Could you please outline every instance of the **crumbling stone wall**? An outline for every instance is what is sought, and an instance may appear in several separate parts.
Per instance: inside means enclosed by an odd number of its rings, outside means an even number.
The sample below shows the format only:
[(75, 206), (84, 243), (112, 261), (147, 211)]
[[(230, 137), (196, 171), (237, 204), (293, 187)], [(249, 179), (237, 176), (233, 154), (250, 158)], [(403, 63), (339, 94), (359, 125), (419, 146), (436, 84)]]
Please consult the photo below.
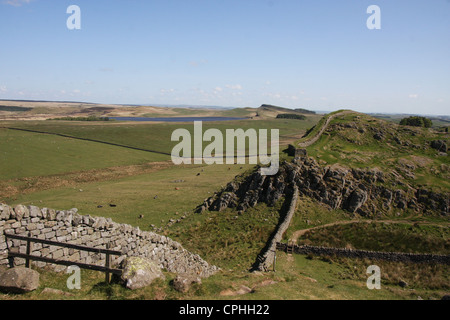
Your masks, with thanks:
[[(7, 248), (17, 248), (21, 253), (25, 253), (26, 245), (23, 241), (15, 240), (10, 240), (6, 243), (4, 233), (26, 236), (30, 235), (37, 238), (98, 248), (106, 248), (107, 242), (111, 245), (110, 249), (123, 252), (123, 256), (114, 258), (113, 264), (117, 264), (127, 256), (139, 256), (149, 258), (163, 268), (170, 272), (195, 274), (201, 277), (207, 277), (215, 273), (219, 268), (210, 265), (199, 256), (184, 249), (180, 244), (167, 237), (151, 232), (142, 231), (129, 225), (115, 223), (110, 219), (77, 214), (77, 209), (65, 210), (56, 210), (31, 206), (18, 205), (13, 208), (4, 204), (0, 204), (0, 265), (8, 265)], [(91, 264), (105, 265), (105, 255), (40, 244), (33, 244), (31, 255)], [(24, 260), (16, 258), (15, 262), (19, 265), (24, 264)], [(40, 262), (33, 262), (36, 266), (43, 267), (47, 264)], [(59, 271), (65, 268), (59, 266)]]

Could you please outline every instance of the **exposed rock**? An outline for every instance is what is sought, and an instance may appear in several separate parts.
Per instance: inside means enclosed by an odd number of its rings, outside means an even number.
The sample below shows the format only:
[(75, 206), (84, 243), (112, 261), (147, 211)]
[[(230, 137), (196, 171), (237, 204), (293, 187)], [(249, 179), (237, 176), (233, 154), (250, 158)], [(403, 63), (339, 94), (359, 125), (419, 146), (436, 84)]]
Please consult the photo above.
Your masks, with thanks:
[(348, 204), (346, 208), (347, 209), (351, 212), (353, 213), (355, 212), (363, 206), (367, 200), (368, 196), (366, 191), (358, 189), (357, 189), (353, 191), (348, 200)]
[(36, 290), (39, 286), (39, 274), (37, 271), (27, 268), (20, 267), (16, 267), (8, 270), (0, 275), (0, 290), (13, 293), (25, 293), (30, 292)]
[(380, 132), (376, 133), (373, 137), (375, 139), (379, 141), (383, 140), (384, 139), (384, 135)]
[(313, 158), (295, 158), (292, 163), (286, 162), (280, 165), (279, 173), (274, 176), (262, 176), (259, 170), (247, 176), (239, 176), (221, 192), (206, 200), (196, 210), (200, 213), (207, 210), (216, 211), (221, 211), (227, 208), (236, 208), (237, 212), (244, 213), (248, 209), (262, 203), (272, 206), (280, 199), (291, 193), (293, 185), (297, 185), (301, 196), (312, 198), (328, 206), (332, 209), (342, 209), (365, 216), (373, 216), (389, 212), (393, 209), (404, 210), (408, 208), (420, 212), (431, 212), (445, 216), (449, 214), (448, 195), (432, 192), (425, 189), (416, 190), (409, 188), (405, 190), (397, 189), (390, 189), (386, 186), (396, 185), (407, 186), (403, 177), (414, 178), (413, 174), (408, 167), (402, 167), (402, 175), (395, 171), (387, 174), (375, 168), (369, 169), (348, 168), (338, 165), (322, 166)]
[(174, 289), (182, 293), (184, 293), (188, 292), (192, 285), (193, 284), (201, 284), (202, 282), (200, 277), (194, 275), (186, 274), (179, 274), (173, 281), (173, 285)]
[(127, 257), (122, 263), (123, 273), (121, 277), (125, 284), (128, 289), (134, 290), (146, 287), (150, 285), (155, 279), (159, 278), (166, 279), (160, 268), (152, 261), (148, 259), (140, 257)]
[(431, 142), (431, 147), (434, 149), (438, 150), (440, 152), (446, 153), (448, 149), (447, 144), (442, 140), (435, 140)]

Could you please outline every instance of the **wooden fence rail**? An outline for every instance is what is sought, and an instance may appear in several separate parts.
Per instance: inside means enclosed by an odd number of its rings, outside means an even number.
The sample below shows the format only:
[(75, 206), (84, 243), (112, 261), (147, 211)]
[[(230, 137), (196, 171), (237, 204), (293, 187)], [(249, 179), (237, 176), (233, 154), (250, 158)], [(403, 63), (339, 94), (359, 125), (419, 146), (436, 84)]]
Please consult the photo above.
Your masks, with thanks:
[[(31, 237), (31, 235), (27, 236), (23, 236), (12, 234), (4, 233), (5, 239), (8, 247), (8, 259), (10, 259), (10, 264), (12, 268), (14, 265), (14, 258), (21, 258), (25, 259), (27, 268), (30, 268), (30, 261), (36, 261), (67, 266), (77, 266), (81, 268), (86, 269), (104, 272), (106, 277), (106, 282), (110, 283), (110, 274), (122, 275), (122, 269), (116, 269), (111, 267), (111, 256), (121, 256), (123, 252), (110, 250), (110, 244), (106, 245), (106, 249), (90, 247), (41, 239)], [(32, 243), (37, 243), (45, 245), (54, 246), (82, 251), (97, 253), (106, 255), (105, 266), (84, 263), (50, 258), (31, 255), (32, 249)], [(18, 248), (9, 248), (8, 243), (8, 239), (17, 240), (26, 242), (26, 253), (24, 254), (17, 251)]]

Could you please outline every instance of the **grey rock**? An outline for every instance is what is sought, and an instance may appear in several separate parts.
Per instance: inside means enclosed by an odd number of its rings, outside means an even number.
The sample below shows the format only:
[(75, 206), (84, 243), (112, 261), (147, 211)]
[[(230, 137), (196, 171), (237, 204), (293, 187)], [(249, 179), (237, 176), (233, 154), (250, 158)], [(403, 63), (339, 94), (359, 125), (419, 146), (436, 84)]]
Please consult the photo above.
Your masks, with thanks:
[(23, 205), (17, 205), (14, 209), (16, 219), (19, 221), (20, 221), (25, 218), (29, 217), (29, 211), (27, 207)]
[(0, 275), (0, 289), (7, 292), (16, 293), (25, 293), (30, 292), (36, 290), (39, 286), (39, 274), (37, 271), (27, 268), (20, 267), (16, 267), (8, 270)]
[(42, 213), (41, 212), (39, 208), (35, 206), (28, 206), (28, 208), (30, 215), (31, 218), (40, 217)]
[(353, 191), (348, 200), (348, 203), (347, 208), (350, 212), (354, 213), (355, 212), (364, 205), (367, 200), (367, 192), (359, 189), (357, 189)]
[(127, 257), (122, 263), (123, 273), (121, 277), (125, 284), (128, 289), (134, 290), (146, 287), (150, 285), (156, 279), (160, 278), (165, 279), (165, 277), (161, 270), (159, 266), (152, 261), (148, 259), (140, 257)]
[(440, 152), (446, 153), (448, 149), (447, 144), (442, 140), (436, 140), (431, 142), (431, 147), (434, 149), (438, 150)]
[(188, 292), (193, 284), (201, 284), (202, 282), (200, 277), (194, 275), (186, 274), (179, 274), (173, 281), (173, 286), (175, 290), (179, 292), (184, 293)]

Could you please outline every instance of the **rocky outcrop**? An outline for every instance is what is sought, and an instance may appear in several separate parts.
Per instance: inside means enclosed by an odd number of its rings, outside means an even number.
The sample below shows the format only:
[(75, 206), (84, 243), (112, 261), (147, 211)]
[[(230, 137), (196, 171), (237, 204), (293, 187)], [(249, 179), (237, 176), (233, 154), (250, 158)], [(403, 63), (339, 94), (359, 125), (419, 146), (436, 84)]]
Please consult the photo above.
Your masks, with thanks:
[(448, 149), (447, 144), (442, 140), (435, 140), (431, 142), (431, 147), (434, 149), (438, 150), (440, 152), (446, 153)]
[[(369, 169), (349, 168), (338, 165), (320, 166), (316, 160), (310, 157), (301, 157), (295, 159), (293, 163), (285, 162), (280, 167), (279, 173), (274, 176), (262, 176), (259, 170), (245, 177), (239, 177), (228, 185), (223, 191), (205, 200), (203, 204), (197, 208), (197, 212), (202, 212), (206, 210), (221, 211), (227, 208), (234, 208), (243, 212), (261, 202), (272, 205), (288, 194), (292, 194), (293, 187), (297, 185), (300, 196), (312, 198), (333, 209), (342, 209), (354, 214), (363, 216), (376, 217), (382, 214), (391, 214), (400, 210), (410, 209), (423, 214), (449, 216), (449, 195), (428, 190), (422, 187), (416, 189), (397, 181), (398, 177), (395, 172), (391, 173), (385, 173), (376, 169)], [(402, 188), (395, 188), (395, 186), (402, 186)]]

